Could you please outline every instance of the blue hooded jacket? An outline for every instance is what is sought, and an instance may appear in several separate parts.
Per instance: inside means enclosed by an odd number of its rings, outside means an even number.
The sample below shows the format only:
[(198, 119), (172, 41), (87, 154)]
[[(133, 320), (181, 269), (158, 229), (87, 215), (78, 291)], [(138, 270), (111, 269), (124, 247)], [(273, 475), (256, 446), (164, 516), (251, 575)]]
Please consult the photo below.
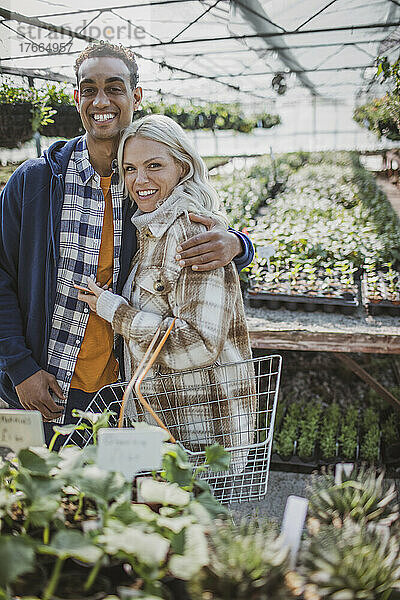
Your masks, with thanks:
[[(0, 196), (1, 226), (0, 245), (0, 395), (11, 407), (22, 408), (15, 391), (14, 387), (41, 369), (47, 370), (47, 349), (51, 328), (56, 289), (61, 214), (63, 204), (65, 175), (69, 160), (79, 138), (55, 142), (40, 158), (27, 160), (14, 172)], [(136, 251), (136, 231), (130, 219), (136, 207), (129, 201), (125, 201), (123, 207), (122, 243), (120, 257), (120, 269), (116, 292), (120, 294), (128, 274), (131, 260)], [(254, 252), (250, 240), (242, 234), (241, 238), (244, 242), (247, 251), (235, 262), (239, 270), (250, 263)]]

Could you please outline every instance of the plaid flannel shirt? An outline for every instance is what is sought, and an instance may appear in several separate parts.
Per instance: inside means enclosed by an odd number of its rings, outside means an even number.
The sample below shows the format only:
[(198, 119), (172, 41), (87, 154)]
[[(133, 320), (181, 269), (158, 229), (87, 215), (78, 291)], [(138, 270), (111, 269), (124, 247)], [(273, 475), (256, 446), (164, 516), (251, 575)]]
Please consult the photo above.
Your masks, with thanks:
[[(115, 332), (123, 336), (129, 353), (132, 373), (143, 356), (158, 327), (164, 332), (176, 316), (176, 322), (155, 364), (142, 384), (142, 392), (156, 411), (162, 409), (164, 419), (174, 436), (183, 441), (194, 451), (217, 441), (227, 447), (247, 446), (253, 442), (257, 399), (254, 386), (254, 375), (252, 364), (247, 362), (252, 357), (237, 269), (233, 264), (207, 272), (196, 272), (189, 268), (182, 269), (175, 260), (176, 247), (179, 242), (205, 230), (205, 226), (188, 220), (188, 210), (202, 215), (203, 207), (178, 186), (166, 201), (151, 213), (136, 213), (132, 220), (138, 231), (138, 251), (133, 260), (131, 273), (123, 289), (123, 295), (130, 300), (130, 306), (122, 297), (106, 291), (99, 296), (96, 309), (99, 315), (112, 323)], [(246, 463), (248, 450), (235, 450), (232, 459), (232, 470), (240, 472)], [(237, 363), (211, 375), (191, 370), (219, 363)], [(158, 373), (165, 375), (183, 371), (172, 379), (153, 377)]]
[[(65, 192), (61, 218), (60, 241), (60, 257), (58, 266), (56, 295), (48, 348), (48, 371), (54, 374), (65, 396), (67, 396), (89, 316), (89, 310), (85, 304), (77, 300), (77, 292), (73, 287), (73, 283), (85, 283), (87, 276), (96, 275), (100, 248), (105, 205), (105, 201), (100, 182), (100, 177), (95, 171), (90, 163), (85, 136), (77, 144), (68, 165), (65, 180)], [(113, 277), (112, 287), (115, 291), (118, 274), (122, 232), (122, 202), (123, 196), (118, 185), (118, 175), (114, 172), (111, 184), (114, 230)]]

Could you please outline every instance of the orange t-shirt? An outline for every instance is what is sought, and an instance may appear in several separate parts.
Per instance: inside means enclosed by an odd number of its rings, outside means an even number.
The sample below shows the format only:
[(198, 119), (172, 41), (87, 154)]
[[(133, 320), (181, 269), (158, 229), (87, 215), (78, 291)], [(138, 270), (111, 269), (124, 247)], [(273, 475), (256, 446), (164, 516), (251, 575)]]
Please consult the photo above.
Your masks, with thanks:
[[(113, 344), (114, 336), (111, 324), (91, 311), (71, 382), (71, 387), (87, 392), (95, 392), (105, 385), (111, 384), (117, 381), (119, 369), (118, 363), (113, 352)], [(96, 279), (102, 286), (106, 284), (111, 285), (113, 272), (114, 233), (112, 201), (110, 189), (111, 181), (111, 176), (101, 178), (101, 186), (105, 200), (105, 207), (101, 241)]]

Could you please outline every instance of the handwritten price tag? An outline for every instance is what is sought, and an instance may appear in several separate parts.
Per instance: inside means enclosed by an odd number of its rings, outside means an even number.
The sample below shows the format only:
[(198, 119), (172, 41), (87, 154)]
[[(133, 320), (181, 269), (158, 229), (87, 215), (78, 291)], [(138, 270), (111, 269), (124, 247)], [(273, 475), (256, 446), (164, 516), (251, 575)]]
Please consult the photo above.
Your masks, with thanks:
[(39, 411), (18, 410), (10, 409), (2, 409), (0, 412), (0, 448), (9, 449), (16, 453), (20, 450), (32, 446), (41, 446), (45, 444), (44, 440), (43, 423), (41, 415)]
[(148, 430), (137, 430), (133, 428), (111, 429), (104, 428), (98, 431), (97, 463), (100, 468), (109, 471), (118, 471), (125, 475), (126, 478), (131, 479), (140, 471), (145, 471), (160, 470), (162, 461), (162, 444), (165, 439), (165, 432), (160, 428), (153, 427)]

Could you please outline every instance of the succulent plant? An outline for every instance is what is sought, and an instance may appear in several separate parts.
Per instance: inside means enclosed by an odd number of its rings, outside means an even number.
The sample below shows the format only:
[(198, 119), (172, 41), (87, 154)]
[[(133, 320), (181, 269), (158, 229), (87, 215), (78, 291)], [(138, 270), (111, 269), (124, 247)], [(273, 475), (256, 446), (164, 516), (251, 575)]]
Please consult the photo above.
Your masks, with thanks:
[(311, 518), (315, 518), (322, 524), (328, 524), (342, 522), (349, 517), (354, 521), (366, 523), (372, 522), (383, 525), (390, 525), (399, 518), (398, 506), (395, 502), (397, 494), (394, 484), (386, 485), (384, 481), (384, 471), (378, 472), (375, 468), (355, 467), (347, 477), (343, 470), (340, 483), (335, 483), (332, 471), (321, 477), (315, 477), (311, 490), (309, 504), (309, 513)]
[(210, 558), (209, 563), (191, 583), (191, 593), (193, 598), (215, 600), (277, 600), (290, 598), (291, 594), (286, 584), (285, 578), (288, 570), (287, 555), (287, 549), (282, 547), (281, 540), (271, 525), (267, 523), (260, 524), (254, 521), (248, 522), (244, 521), (236, 525), (231, 522), (221, 523), (210, 536)]
[(312, 538), (302, 557), (303, 573), (306, 583), (304, 587), (304, 600), (319, 600), (320, 598), (336, 600), (354, 600), (358, 599), (373, 600), (386, 600), (394, 589), (400, 589), (400, 558), (399, 539), (393, 535), (389, 535), (388, 527), (366, 526), (347, 519), (340, 528), (330, 527), (323, 527), (318, 534)]

